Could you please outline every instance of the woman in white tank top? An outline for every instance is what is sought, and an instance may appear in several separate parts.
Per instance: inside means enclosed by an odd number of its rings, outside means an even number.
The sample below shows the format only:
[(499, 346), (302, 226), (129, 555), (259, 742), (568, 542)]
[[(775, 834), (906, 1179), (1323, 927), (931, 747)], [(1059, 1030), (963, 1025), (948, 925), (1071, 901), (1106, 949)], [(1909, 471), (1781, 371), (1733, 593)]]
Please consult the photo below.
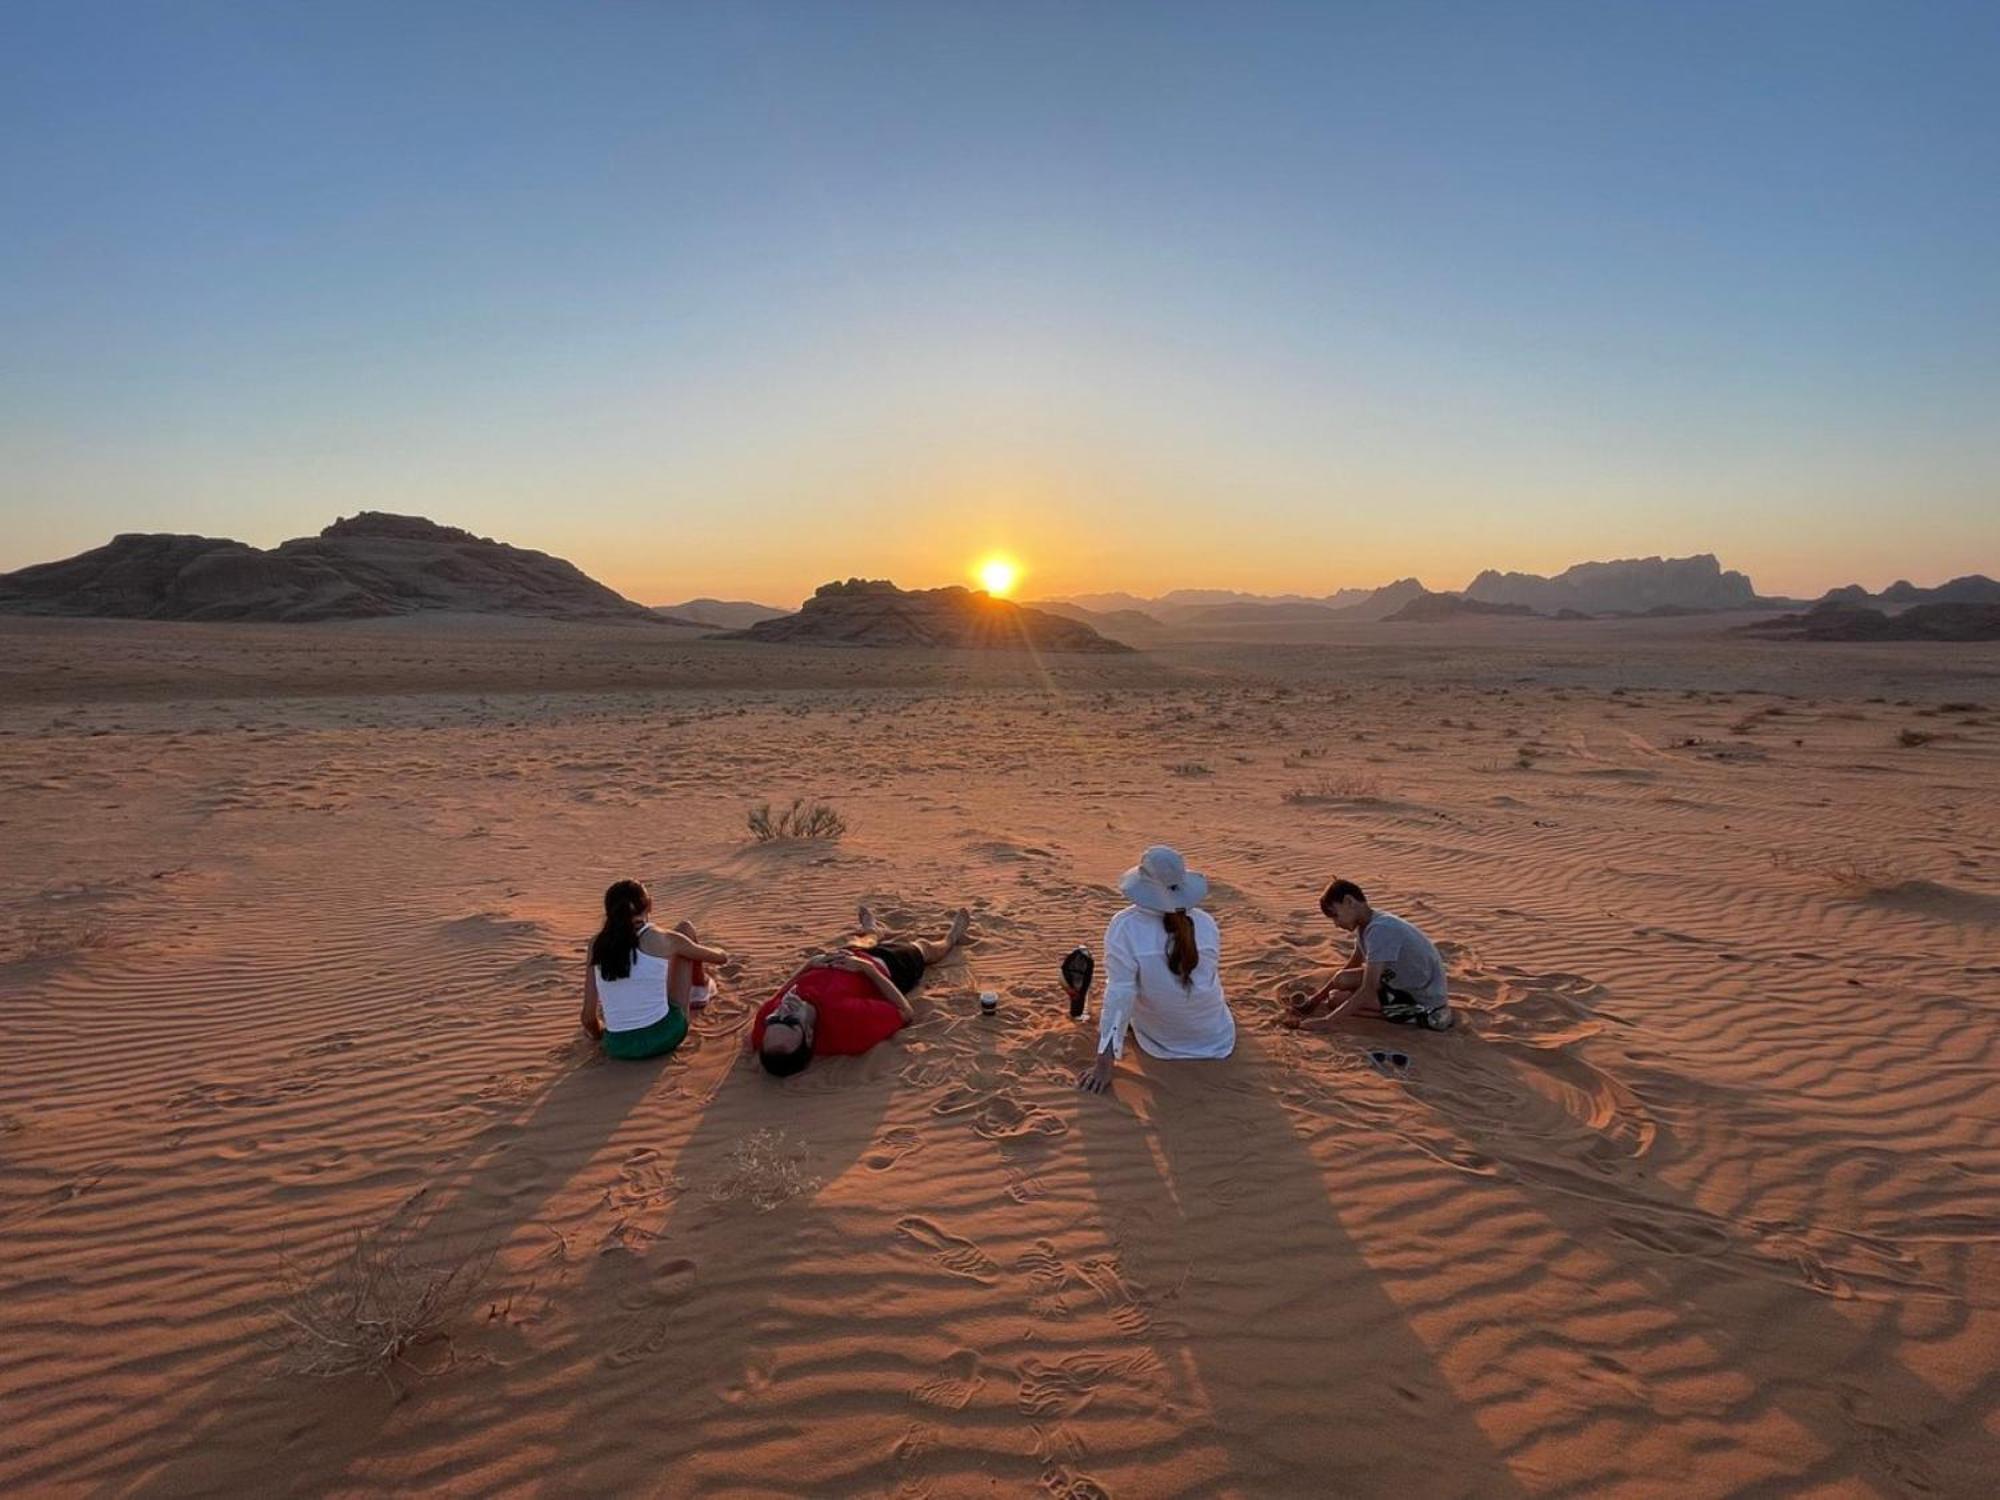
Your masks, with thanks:
[(620, 879), (605, 891), (605, 924), (591, 941), (586, 967), (581, 1025), (609, 1056), (631, 1059), (658, 1057), (674, 1051), (687, 1034), (689, 1008), (704, 1005), (712, 992), (705, 979), (704, 966), (727, 962), (726, 951), (701, 944), (691, 922), (666, 932), (648, 921), (653, 902), (640, 882)]

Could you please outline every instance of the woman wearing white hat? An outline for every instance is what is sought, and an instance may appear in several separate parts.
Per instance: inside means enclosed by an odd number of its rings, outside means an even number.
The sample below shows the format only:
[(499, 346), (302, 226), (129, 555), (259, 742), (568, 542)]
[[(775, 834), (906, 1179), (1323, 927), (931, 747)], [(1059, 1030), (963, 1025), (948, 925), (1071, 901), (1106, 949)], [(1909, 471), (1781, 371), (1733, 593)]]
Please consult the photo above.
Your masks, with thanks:
[(1205, 877), (1188, 870), (1182, 855), (1167, 846), (1155, 846), (1120, 878), (1120, 888), (1132, 903), (1113, 918), (1104, 937), (1107, 975), (1096, 1061), (1078, 1080), (1083, 1089), (1098, 1093), (1108, 1088), (1113, 1066), (1122, 1055), (1128, 1026), (1147, 1055), (1168, 1059), (1216, 1059), (1231, 1054), (1236, 1033), (1219, 978), (1220, 931), (1213, 918), (1199, 907), (1209, 888)]

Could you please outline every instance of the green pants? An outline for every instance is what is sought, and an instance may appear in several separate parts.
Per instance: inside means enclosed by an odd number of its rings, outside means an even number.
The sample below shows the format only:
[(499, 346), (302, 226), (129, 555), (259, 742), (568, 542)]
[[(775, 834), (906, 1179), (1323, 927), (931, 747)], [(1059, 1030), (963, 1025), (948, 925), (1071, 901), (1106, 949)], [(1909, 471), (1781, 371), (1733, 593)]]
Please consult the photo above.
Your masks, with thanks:
[(665, 1018), (646, 1027), (623, 1031), (607, 1030), (602, 1034), (601, 1045), (606, 1056), (627, 1060), (638, 1060), (663, 1056), (674, 1051), (686, 1036), (689, 1026), (687, 1013), (679, 1007), (671, 1007)]

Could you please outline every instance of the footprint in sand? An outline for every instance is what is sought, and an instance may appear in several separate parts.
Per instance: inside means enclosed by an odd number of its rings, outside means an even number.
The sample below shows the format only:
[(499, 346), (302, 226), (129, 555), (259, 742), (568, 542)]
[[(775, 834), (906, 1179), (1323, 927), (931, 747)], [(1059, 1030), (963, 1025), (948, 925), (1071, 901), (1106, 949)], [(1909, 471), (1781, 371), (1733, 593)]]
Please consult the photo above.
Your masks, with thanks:
[(1034, 1136), (1059, 1136), (1067, 1133), (1069, 1126), (1059, 1116), (1038, 1106), (1024, 1105), (1004, 1094), (989, 1100), (976, 1117), (973, 1124), (974, 1133), (986, 1139), (998, 1141), (1018, 1140)]
[(1053, 1318), (1068, 1318), (1071, 1312), (1066, 1295), (1073, 1269), (1059, 1256), (1050, 1240), (1039, 1240), (1016, 1260), (1015, 1269), (1029, 1278), (1029, 1310), (1037, 1316)]
[(921, 1457), (932, 1449), (940, 1435), (940, 1429), (933, 1425), (922, 1423), (911, 1423), (892, 1447), (892, 1456), (899, 1462), (908, 1462)]
[(1083, 1261), (1079, 1268), (1081, 1275), (1099, 1295), (1116, 1326), (1128, 1336), (1144, 1336), (1152, 1327), (1152, 1317), (1144, 1295), (1127, 1282), (1117, 1261), (1111, 1257)]
[(892, 1128), (885, 1132), (879, 1144), (862, 1158), (863, 1164), (873, 1171), (887, 1171), (907, 1157), (921, 1150), (924, 1144), (920, 1133), (913, 1127), (902, 1126)]
[(997, 1264), (974, 1243), (948, 1232), (927, 1218), (913, 1215), (898, 1220), (898, 1233), (932, 1254), (942, 1269), (953, 1275), (981, 1282), (991, 1282), (999, 1270)]
[(939, 1374), (919, 1382), (910, 1390), (912, 1398), (927, 1405), (953, 1411), (962, 1411), (985, 1382), (977, 1354), (973, 1350), (960, 1349), (947, 1358)]
[(1023, 1361), (1019, 1370), (1018, 1409), (1026, 1416), (1075, 1416), (1085, 1409), (1108, 1382), (1128, 1383), (1151, 1373), (1155, 1365), (1150, 1356), (1144, 1353), (1120, 1355), (1085, 1353), (1074, 1354), (1052, 1363), (1030, 1358)]

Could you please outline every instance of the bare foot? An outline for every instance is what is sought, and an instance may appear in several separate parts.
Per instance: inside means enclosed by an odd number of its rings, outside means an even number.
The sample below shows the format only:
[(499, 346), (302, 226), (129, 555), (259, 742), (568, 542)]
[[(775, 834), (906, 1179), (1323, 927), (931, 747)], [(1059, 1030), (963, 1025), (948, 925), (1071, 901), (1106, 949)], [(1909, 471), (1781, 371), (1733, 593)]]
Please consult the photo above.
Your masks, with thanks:
[(858, 933), (872, 937), (879, 933), (879, 922), (869, 905), (864, 904), (858, 907), (857, 922)]
[(956, 947), (964, 940), (969, 929), (970, 917), (969, 908), (960, 907), (954, 914), (946, 939), (947, 946)]

